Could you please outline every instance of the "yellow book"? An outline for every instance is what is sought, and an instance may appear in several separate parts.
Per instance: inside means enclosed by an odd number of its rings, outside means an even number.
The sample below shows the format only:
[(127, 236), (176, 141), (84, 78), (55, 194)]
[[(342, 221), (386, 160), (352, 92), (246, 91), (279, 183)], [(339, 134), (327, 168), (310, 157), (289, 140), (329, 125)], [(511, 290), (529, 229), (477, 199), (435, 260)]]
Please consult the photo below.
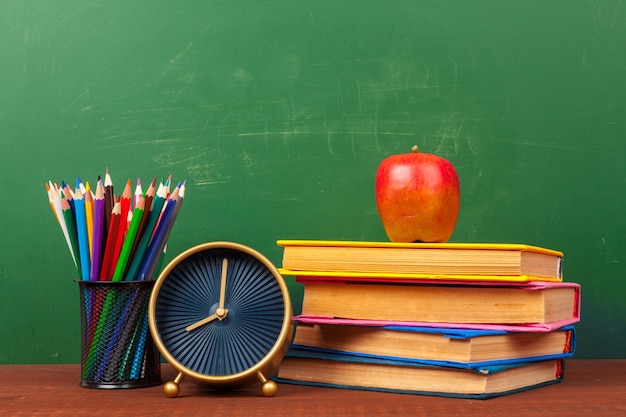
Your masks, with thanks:
[(277, 245), (283, 247), (282, 267), (278, 269), (283, 275), (298, 276), (376, 278), (505, 281), (515, 282), (546, 281), (558, 282), (563, 280), (562, 266), (563, 252), (524, 244), (454, 243), (408, 243), (312, 240), (278, 240)]

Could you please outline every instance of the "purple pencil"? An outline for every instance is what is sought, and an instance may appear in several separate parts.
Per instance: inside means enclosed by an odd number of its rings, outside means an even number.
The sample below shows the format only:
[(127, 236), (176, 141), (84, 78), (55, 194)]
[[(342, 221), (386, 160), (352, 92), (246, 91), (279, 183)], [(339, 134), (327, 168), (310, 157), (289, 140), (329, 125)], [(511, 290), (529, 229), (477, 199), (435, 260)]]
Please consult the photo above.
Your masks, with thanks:
[(92, 246), (92, 259), (90, 275), (90, 281), (98, 281), (100, 272), (103, 252), (104, 226), (105, 220), (105, 206), (104, 187), (102, 181), (98, 180), (94, 202), (94, 210)]

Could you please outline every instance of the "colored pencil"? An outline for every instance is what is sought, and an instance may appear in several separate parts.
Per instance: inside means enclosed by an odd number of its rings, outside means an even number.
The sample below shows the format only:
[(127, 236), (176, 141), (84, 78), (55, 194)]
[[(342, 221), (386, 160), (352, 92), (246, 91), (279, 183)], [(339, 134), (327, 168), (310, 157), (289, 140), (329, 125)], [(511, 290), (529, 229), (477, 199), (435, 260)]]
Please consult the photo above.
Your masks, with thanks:
[(169, 233), (169, 224), (175, 220), (175, 213), (178, 197), (179, 188), (177, 187), (168, 200), (167, 205), (157, 226), (156, 230), (148, 247), (137, 276), (137, 280), (144, 280), (151, 279), (157, 266)]
[(132, 220), (128, 231), (125, 237), (115, 269), (113, 274), (112, 281), (121, 281), (127, 268), (129, 258), (144, 212), (145, 199), (141, 196), (138, 202), (132, 213)]
[[(176, 218), (181, 208), (184, 199), (186, 188), (186, 180), (179, 184), (178, 186), (179, 190), (178, 191), (178, 201), (175, 213), (174, 214), (174, 218)], [(169, 235), (173, 226), (174, 222), (172, 221), (169, 226), (169, 229), (167, 233), (169, 238)], [(167, 247), (167, 243), (166, 241), (163, 250), (163, 255), (165, 255)], [(164, 260), (162, 256), (161, 261)]]
[(93, 235), (94, 197), (89, 182), (86, 182), (85, 187), (84, 199), (86, 219), (87, 232), (89, 253), (91, 262), (91, 257), (93, 249)]
[(53, 194), (53, 190), (56, 190), (55, 186), (53, 185), (51, 181), (47, 182), (49, 183), (45, 183), (45, 186), (47, 193), (49, 201), (49, 204), (55, 216), (60, 223), (60, 220), (56, 209), (53, 201), (54, 199)]
[(93, 241), (91, 261), (91, 267), (90, 280), (95, 281), (99, 280), (99, 276), (101, 269), (103, 252), (104, 238), (105, 208), (104, 189), (102, 181), (98, 180), (94, 202), (93, 233), (92, 241)]
[(123, 243), (128, 227), (128, 219), (131, 202), (131, 181), (128, 180), (120, 200), (120, 217), (116, 239), (111, 261), (111, 274), (112, 274), (117, 264)]
[(90, 270), (89, 249), (87, 232), (86, 217), (84, 199), (81, 190), (77, 187), (74, 200), (75, 206), (76, 226), (78, 241), (79, 253), (81, 269), (81, 278), (84, 280), (89, 280)]
[[(128, 380), (132, 371), (132, 367), (139, 343), (143, 330), (142, 332), (143, 323), (136, 323), (137, 325), (132, 329), (126, 328), (124, 333), (120, 338), (125, 347), (125, 348), (118, 351), (123, 352), (123, 356), (121, 360), (121, 364), (118, 374), (118, 379), (123, 380)], [(136, 292), (132, 302), (136, 304), (137, 294)], [(130, 304), (126, 306), (130, 308)], [(147, 315), (145, 315), (146, 319)]]
[[(152, 279), (159, 261), (163, 259), (162, 256), (170, 233), (173, 227), (174, 222), (180, 210), (185, 196), (186, 182), (182, 182), (174, 191), (170, 197), (168, 205), (170, 213), (168, 218), (168, 214), (163, 215), (164, 223), (161, 225), (162, 229), (156, 232), (153, 243), (160, 242), (155, 249), (156, 258), (148, 262), (148, 270), (139, 274), (140, 279)], [(148, 330), (149, 329), (147, 317), (146, 316), (144, 322), (139, 334), (134, 356), (131, 371), (130, 378), (138, 378), (140, 374), (139, 370), (143, 368), (142, 365), (143, 361), (146, 357), (145, 353)]]
[[(186, 180), (179, 184), (178, 199), (178, 201), (175, 213), (174, 214), (174, 221), (176, 219), (180, 210), (185, 197), (186, 187)], [(168, 239), (172, 228), (173, 228), (174, 222), (172, 221), (169, 226), (168, 235)], [(165, 255), (167, 246), (167, 242), (165, 242), (165, 246), (163, 251)]]
[(65, 197), (62, 201), (63, 216), (65, 220), (66, 225), (72, 248), (72, 253), (75, 255), (74, 259), (76, 263), (76, 267), (80, 275), (81, 268), (80, 267), (80, 261), (78, 248), (78, 244), (75, 221), (72, 210), (67, 199)]
[(104, 179), (105, 197), (105, 226), (104, 231), (108, 232), (111, 219), (111, 215), (115, 201), (114, 191), (114, 187), (111, 176), (110, 176), (108, 167), (106, 167), (105, 180)]
[[(76, 256), (65, 218), (63, 211), (63, 200), (57, 188), (50, 182), (50, 183), (46, 185), (49, 195), (49, 201), (56, 218), (60, 226), (65, 239), (67, 245), (72, 257), (75, 267), (79, 268), (78, 267)], [(71, 208), (69, 212), (71, 215)]]
[[(100, 314), (92, 314), (89, 334), (90, 334), (88, 354), (84, 362), (82, 373), (83, 377), (93, 379), (97, 377), (96, 373), (101, 367), (97, 365), (101, 362), (97, 357), (96, 352), (101, 352), (106, 355), (109, 354), (101, 349), (111, 335), (109, 334), (103, 334), (103, 330), (107, 327), (107, 322), (112, 314), (115, 307), (116, 289), (111, 289), (106, 292), (106, 297), (100, 311)], [(111, 221), (113, 223), (115, 218), (112, 212)]]
[[(160, 212), (159, 217), (157, 221), (157, 226), (160, 221), (167, 206), (168, 202), (170, 198), (171, 174), (166, 180), (164, 185), (165, 191), (165, 200)], [(156, 227), (153, 231), (153, 235), (155, 231), (156, 233)]]
[(86, 194), (86, 189), (84, 184), (80, 178), (81, 177), (77, 177), (76, 184), (76, 188), (80, 190), (84, 198), (85, 192)]
[(73, 216), (75, 215), (74, 210), (74, 193), (70, 186), (67, 184), (63, 183), (64, 184), (62, 187), (64, 199), (65, 197), (71, 210)]
[(153, 202), (153, 206), (149, 216), (148, 222), (143, 233), (142, 234), (141, 239), (124, 278), (125, 281), (138, 280), (137, 276), (152, 236), (154, 230), (158, 220), (165, 201), (166, 190), (162, 183), (160, 184)]
[(144, 212), (142, 216), (141, 222), (131, 251), (130, 257), (133, 258), (134, 257), (144, 232), (148, 223), (155, 193), (156, 177), (154, 177), (149, 186), (145, 194), (144, 199)]
[(120, 202), (115, 202), (111, 215), (111, 222), (109, 226), (105, 248), (99, 280), (104, 281), (110, 281), (112, 276), (113, 270), (112, 264), (113, 260), (113, 253), (117, 238), (121, 214), (121, 206)]
[[(171, 175), (157, 185), (157, 177), (153, 178), (144, 194), (139, 177), (132, 194), (130, 178), (126, 184), (123, 192), (117, 199), (113, 191), (113, 184), (107, 167), (104, 180), (99, 176), (95, 187), (77, 177), (74, 190), (62, 180), (60, 184), (48, 181), (45, 185), (50, 207), (62, 231), (80, 280), (126, 281), (152, 279), (163, 260), (167, 241), (184, 198), (185, 182), (178, 184), (170, 195)], [(147, 346), (148, 318), (144, 308), (147, 299), (140, 298), (139, 293), (128, 295), (128, 299), (119, 299), (120, 294), (126, 297), (126, 288), (108, 287), (104, 302), (96, 302), (97, 292), (92, 288), (81, 287), (88, 330), (83, 334), (86, 351), (82, 361), (82, 377), (87, 380), (106, 381), (115, 379), (138, 380), (157, 369), (160, 364), (158, 354), (151, 345)]]
[[(138, 288), (135, 288), (131, 291), (119, 289), (125, 293), (118, 295), (110, 309), (110, 314), (107, 328), (112, 330), (105, 350), (103, 351), (105, 355), (96, 374), (101, 375), (106, 380), (115, 380), (118, 374), (126, 374), (125, 368), (130, 368), (133, 360), (126, 356), (126, 351), (132, 343), (133, 335), (138, 332), (136, 329), (141, 328), (142, 318), (148, 316), (141, 307), (145, 305), (149, 296), (149, 292), (142, 291)], [(120, 380), (128, 380), (128, 378)]]
[(136, 379), (140, 378), (141, 374), (142, 365), (146, 358), (145, 354), (147, 337), (149, 328), (149, 322), (148, 317), (146, 314), (142, 321), (141, 327), (139, 329), (139, 334), (137, 338), (137, 344), (135, 348), (135, 352), (133, 360), (133, 364), (131, 368), (130, 377), (132, 379)]
[(136, 207), (139, 202), (139, 199), (143, 196), (143, 192), (141, 182), (139, 177), (137, 180), (134, 193), (133, 207)]

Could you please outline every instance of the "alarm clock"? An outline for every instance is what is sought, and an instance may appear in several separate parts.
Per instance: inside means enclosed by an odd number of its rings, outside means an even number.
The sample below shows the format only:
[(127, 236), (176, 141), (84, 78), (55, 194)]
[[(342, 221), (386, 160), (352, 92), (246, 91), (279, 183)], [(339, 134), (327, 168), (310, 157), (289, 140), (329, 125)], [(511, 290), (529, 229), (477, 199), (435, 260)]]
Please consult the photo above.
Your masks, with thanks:
[(274, 396), (279, 388), (270, 377), (274, 375), (289, 346), (293, 334), (292, 307), (287, 285), (275, 266), (259, 252), (242, 244), (231, 242), (209, 242), (188, 249), (173, 259), (157, 278), (150, 297), (148, 311), (150, 332), (158, 349), (166, 361), (179, 372), (175, 379), (164, 384), (164, 392), (167, 397), (178, 397), (181, 380), (186, 376), (198, 385), (217, 390), (235, 389), (260, 382), (263, 395)]

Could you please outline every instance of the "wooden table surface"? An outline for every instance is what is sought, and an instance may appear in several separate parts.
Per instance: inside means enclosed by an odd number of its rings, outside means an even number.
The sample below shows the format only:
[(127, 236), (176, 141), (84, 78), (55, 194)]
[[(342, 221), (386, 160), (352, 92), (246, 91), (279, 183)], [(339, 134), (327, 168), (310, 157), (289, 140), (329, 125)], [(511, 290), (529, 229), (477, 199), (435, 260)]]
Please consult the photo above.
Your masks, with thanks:
[[(161, 386), (137, 389), (97, 389), (83, 388), (78, 385), (80, 370), (79, 365), (0, 365), (0, 411), (2, 416), (190, 416), (200, 415), (209, 417), (230, 416), (388, 416), (532, 416), (595, 416), (626, 416), (626, 360), (567, 360), (565, 377), (562, 383), (507, 396), (483, 400), (473, 400), (312, 387), (281, 384), (275, 397), (263, 397), (258, 385), (232, 392), (217, 392), (204, 390), (185, 379), (180, 386), (180, 395), (176, 398), (165, 398)], [(163, 381), (170, 381), (177, 374), (167, 363), (162, 368)]]

